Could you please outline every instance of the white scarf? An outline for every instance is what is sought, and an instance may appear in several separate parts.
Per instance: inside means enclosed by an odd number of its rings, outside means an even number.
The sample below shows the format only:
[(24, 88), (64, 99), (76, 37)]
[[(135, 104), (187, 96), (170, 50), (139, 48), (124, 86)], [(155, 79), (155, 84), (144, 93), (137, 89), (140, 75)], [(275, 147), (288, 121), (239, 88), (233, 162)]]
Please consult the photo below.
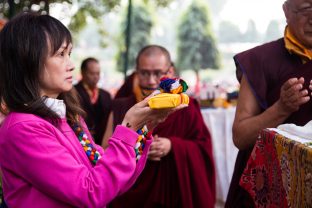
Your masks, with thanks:
[(48, 108), (49, 108), (62, 118), (65, 118), (66, 116), (66, 105), (65, 105), (63, 100), (56, 99), (54, 98), (49, 98), (49, 97), (45, 99), (44, 102)]

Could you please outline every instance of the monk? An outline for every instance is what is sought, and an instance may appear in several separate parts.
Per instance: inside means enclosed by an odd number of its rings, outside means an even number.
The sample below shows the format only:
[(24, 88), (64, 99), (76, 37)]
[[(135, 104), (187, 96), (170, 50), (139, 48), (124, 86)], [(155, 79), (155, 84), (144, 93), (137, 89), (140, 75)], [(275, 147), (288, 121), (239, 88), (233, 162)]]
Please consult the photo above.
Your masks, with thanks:
[(232, 179), (225, 207), (254, 207), (254, 203), (248, 193), (243, 189), (239, 185), (240, 178), (245, 167), (260, 130), (266, 128), (273, 128), (283, 123), (292, 123), (302, 126), (312, 119), (312, 106), (308, 90), (311, 90), (312, 46), (312, 40), (311, 36), (312, 26), (311, 22), (312, 18), (312, 0), (288, 0), (283, 3), (283, 8), (287, 23), (285, 30), (284, 37), (277, 40), (248, 50), (238, 54), (234, 58), (237, 69), (237, 77), (241, 84), (237, 108), (233, 126), (233, 139), (234, 143), (240, 150), (238, 154)]
[(98, 60), (94, 58), (91, 57), (84, 59), (81, 65), (81, 71), (82, 79), (75, 87), (77, 91), (80, 96), (80, 102), (83, 109), (86, 113), (86, 122), (90, 132), (94, 139), (95, 143), (101, 145), (103, 136), (106, 128), (109, 115), (111, 111), (112, 101), (110, 93), (105, 90), (101, 89), (97, 86), (100, 76), (100, 65)]
[[(194, 208), (201, 207), (210, 208), (214, 207), (216, 195), (215, 188), (215, 171), (210, 133), (204, 123), (197, 100), (190, 99), (189, 106), (180, 112), (170, 115), (166, 121), (158, 125), (153, 131), (154, 139), (149, 152), (148, 161), (145, 168), (137, 181), (129, 191), (112, 201), (109, 207), (177, 207)], [(156, 45), (150, 45), (145, 47), (139, 52), (136, 62), (136, 75), (138, 80), (138, 84), (133, 94), (127, 97), (114, 100), (113, 105), (113, 126), (115, 126), (123, 117), (127, 109), (144, 98), (157, 88), (162, 76), (173, 77), (174, 73), (169, 52), (163, 47)]]
[(133, 93), (132, 90), (134, 89), (134, 85), (137, 85), (137, 82), (136, 73), (134, 72), (126, 78), (124, 83), (119, 89), (116, 94), (114, 98), (116, 99), (119, 98), (123, 97), (127, 97)]

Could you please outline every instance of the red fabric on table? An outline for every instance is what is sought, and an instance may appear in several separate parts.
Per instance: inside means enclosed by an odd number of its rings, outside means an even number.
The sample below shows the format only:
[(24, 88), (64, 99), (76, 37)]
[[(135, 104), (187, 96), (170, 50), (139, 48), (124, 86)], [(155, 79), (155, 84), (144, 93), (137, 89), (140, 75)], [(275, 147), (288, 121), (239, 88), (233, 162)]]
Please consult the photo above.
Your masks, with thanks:
[(260, 136), (257, 141), (252, 152), (245, 169), (243, 173), (240, 181), (240, 185), (250, 194), (254, 201), (256, 207), (272, 207), (270, 208), (279, 207), (288, 207), (287, 202), (286, 193), (283, 187), (281, 169), (276, 150), (274, 141), (277, 133), (266, 129), (261, 131)]

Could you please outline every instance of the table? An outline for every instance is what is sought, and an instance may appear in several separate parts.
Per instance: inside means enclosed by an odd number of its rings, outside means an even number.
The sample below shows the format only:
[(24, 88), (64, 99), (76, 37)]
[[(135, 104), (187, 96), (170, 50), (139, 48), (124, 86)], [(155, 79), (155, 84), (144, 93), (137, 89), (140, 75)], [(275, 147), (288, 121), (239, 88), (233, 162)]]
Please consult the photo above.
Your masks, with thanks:
[(254, 200), (256, 207), (312, 207), (312, 149), (304, 144), (288, 138), (280, 134), (273, 130), (267, 129), (262, 130), (252, 152), (240, 181), (240, 185), (246, 190), (247, 190)]
[(233, 172), (238, 149), (234, 146), (232, 138), (232, 127), (234, 119), (235, 113), (235, 107), (231, 107), (229, 108), (213, 108), (201, 109), (202, 114), (205, 122), (211, 134), (212, 140), (214, 157), (215, 161), (216, 171), (216, 188), (217, 202), (224, 203), (226, 199), (232, 176)]

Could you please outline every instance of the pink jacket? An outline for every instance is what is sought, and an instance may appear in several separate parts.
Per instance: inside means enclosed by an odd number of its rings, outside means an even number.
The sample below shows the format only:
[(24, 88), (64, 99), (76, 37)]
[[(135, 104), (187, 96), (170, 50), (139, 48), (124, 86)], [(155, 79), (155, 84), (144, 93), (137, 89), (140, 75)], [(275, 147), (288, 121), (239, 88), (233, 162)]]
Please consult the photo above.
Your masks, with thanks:
[[(100, 146), (96, 146), (102, 157), (93, 168), (78, 139), (64, 118), (58, 128), (57, 128), (50, 123), (37, 116), (31, 114), (15, 113), (10, 113), (5, 120), (0, 129), (0, 165), (3, 175), (3, 188), (5, 200), (9, 207), (42, 207), (46, 208), (73, 207), (94, 207), (99, 208), (104, 207), (114, 198), (124, 192), (132, 186), (144, 167), (146, 160), (146, 154), (151, 141), (148, 141), (141, 158), (137, 164), (135, 158), (134, 146), (138, 135), (137, 133), (122, 126), (117, 126), (115, 131), (109, 142), (109, 148), (104, 152)], [(83, 123), (85, 131), (90, 139), (90, 134)]]

